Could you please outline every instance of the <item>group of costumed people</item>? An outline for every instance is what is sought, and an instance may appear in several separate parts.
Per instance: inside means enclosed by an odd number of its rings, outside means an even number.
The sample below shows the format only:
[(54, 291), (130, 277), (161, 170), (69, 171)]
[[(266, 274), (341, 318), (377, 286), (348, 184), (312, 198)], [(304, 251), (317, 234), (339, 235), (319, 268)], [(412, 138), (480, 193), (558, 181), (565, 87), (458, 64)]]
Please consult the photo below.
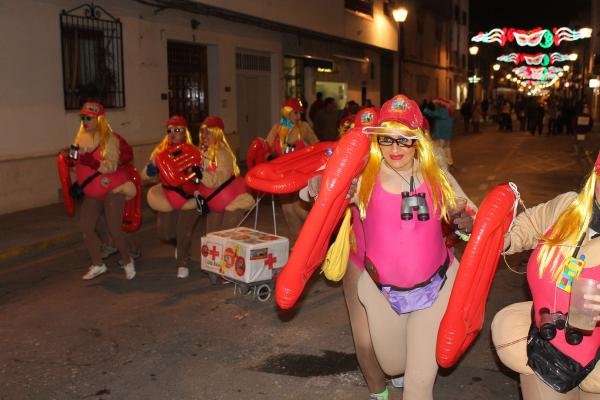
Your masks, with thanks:
[[(402, 376), (403, 396), (405, 400), (433, 398), (433, 389), (439, 367), (436, 358), (436, 342), (440, 323), (446, 310), (460, 263), (444, 238), (443, 224), (451, 226), (463, 240), (468, 240), (478, 209), (448, 170), (440, 166), (427, 123), (415, 102), (403, 95), (396, 95), (378, 110), (371, 108), (361, 111), (353, 123), (349, 119), (340, 125), (340, 136), (353, 127), (369, 136), (370, 148), (367, 161), (355, 184), (349, 187), (351, 229), (340, 229), (334, 245), (347, 244), (338, 261), (348, 260), (341, 278), (358, 362), (373, 400), (390, 399), (386, 379)], [(560, 286), (568, 258), (583, 260), (580, 277), (600, 280), (600, 208), (600, 156), (580, 192), (568, 192), (517, 215), (504, 239), (505, 254), (534, 249), (526, 270), (533, 301), (508, 306), (496, 315), (492, 324), (492, 336), (500, 361), (520, 375), (522, 396), (525, 400), (550, 399), (600, 399), (600, 329), (597, 325), (592, 331), (574, 338), (560, 326), (559, 315), (568, 316), (570, 293)], [(158, 238), (176, 243), (177, 276), (183, 278), (189, 275), (192, 231), (201, 214), (197, 210), (210, 194), (219, 191), (208, 203), (207, 231), (235, 226), (244, 210), (252, 208), (254, 201), (240, 178), (236, 158), (225, 138), (223, 122), (217, 117), (207, 117), (201, 125), (200, 148), (202, 164), (196, 174), (197, 181), (183, 188), (174, 188), (162, 179), (157, 157), (184, 143), (192, 144), (185, 119), (176, 115), (167, 121), (167, 134), (151, 154), (142, 176), (161, 180), (148, 191), (148, 203), (157, 213)], [(119, 167), (119, 137), (110, 129), (101, 104), (85, 103), (80, 113), (81, 125), (73, 144), (79, 148), (78, 158), (72, 160), (80, 185), (92, 175), (81, 210), (81, 227), (92, 264), (84, 279), (90, 279), (106, 271), (101, 255), (98, 222), (104, 218), (111, 239), (121, 256), (121, 264), (129, 280), (136, 275), (128, 241), (121, 229), (121, 213), (126, 200), (135, 196), (135, 187)], [(304, 108), (298, 100), (290, 99), (282, 106), (281, 119), (267, 135), (266, 142), (273, 157), (279, 157), (318, 142), (311, 128), (300, 118)], [(284, 213), (288, 222), (299, 230), (307, 211), (300, 208), (295, 195), (284, 198)], [(586, 307), (600, 311), (600, 296), (587, 296)], [(308, 191), (314, 199), (319, 191), (319, 180), (315, 178), (308, 182)], [(547, 313), (557, 329), (554, 335), (540, 334), (547, 331)]]
[[(435, 147), (417, 103), (400, 94), (383, 105), (380, 110), (366, 109), (357, 115), (354, 125), (371, 138), (367, 164), (358, 177), (358, 184), (350, 186), (348, 195), (352, 200), (351, 229), (345, 230), (343, 221), (334, 245), (346, 250), (330, 252), (343, 261), (349, 257), (343, 276), (343, 287), (357, 358), (373, 400), (390, 399), (386, 379), (403, 387), (403, 399), (432, 399), (434, 385), (439, 367), (436, 358), (436, 342), (441, 320), (446, 311), (459, 263), (444, 238), (443, 224), (449, 224), (463, 240), (468, 240), (478, 210), (453, 177), (436, 159)], [(535, 248), (528, 265), (528, 279), (533, 301), (511, 305), (497, 314), (492, 325), (492, 335), (499, 357), (505, 365), (520, 374), (522, 395), (525, 400), (550, 399), (600, 399), (600, 368), (596, 363), (600, 357), (600, 329), (597, 325), (591, 332), (577, 336), (559, 326), (555, 337), (540, 336), (542, 317), (549, 312), (551, 321), (568, 314), (570, 293), (559, 288), (569, 257), (577, 256), (586, 261), (579, 276), (600, 281), (600, 225), (600, 208), (596, 197), (600, 194), (600, 157), (580, 193), (567, 193), (518, 215), (506, 235), (504, 244), (506, 255)], [(600, 311), (600, 295), (586, 295), (586, 308)], [(315, 198), (319, 192), (320, 178), (315, 177), (308, 183), (308, 192)], [(362, 126), (366, 113), (376, 124)]]
[[(243, 213), (253, 207), (254, 199), (249, 193), (239, 169), (236, 158), (225, 136), (223, 121), (219, 117), (209, 116), (202, 123), (200, 129), (200, 147), (194, 146), (185, 118), (173, 115), (166, 123), (166, 134), (152, 152), (142, 174), (145, 179), (158, 179), (159, 183), (149, 189), (147, 199), (149, 205), (157, 214), (157, 234), (160, 239), (174, 244), (178, 278), (188, 278), (191, 258), (192, 234), (201, 214), (206, 218), (206, 231), (210, 232), (235, 227), (241, 219)], [(129, 175), (122, 165), (133, 161), (133, 151), (124, 139), (112, 130), (106, 118), (103, 106), (95, 102), (85, 102), (80, 111), (80, 127), (70, 148), (62, 149), (61, 153), (75, 171), (78, 186), (84, 193), (80, 214), (80, 222), (84, 243), (91, 259), (91, 266), (82, 279), (92, 279), (108, 270), (103, 260), (111, 253), (102, 249), (115, 247), (122, 257), (119, 262), (125, 273), (127, 279), (134, 279), (136, 272), (131, 250), (140, 254), (122, 229), (122, 216), (125, 202), (139, 195)], [(166, 171), (162, 173), (156, 162), (161, 153), (166, 160), (195, 155), (189, 153), (198, 153), (194, 159), (200, 165), (189, 165), (194, 173), (180, 185), (172, 186)], [(189, 168), (178, 172), (187, 176)], [(125, 160), (123, 149), (128, 153)], [(188, 148), (179, 148), (186, 143)]]

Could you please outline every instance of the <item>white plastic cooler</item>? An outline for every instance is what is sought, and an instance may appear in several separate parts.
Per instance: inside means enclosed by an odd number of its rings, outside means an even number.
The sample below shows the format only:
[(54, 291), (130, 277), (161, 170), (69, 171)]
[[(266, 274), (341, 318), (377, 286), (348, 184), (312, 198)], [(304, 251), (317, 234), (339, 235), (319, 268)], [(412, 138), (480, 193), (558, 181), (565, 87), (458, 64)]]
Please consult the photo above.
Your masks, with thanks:
[(201, 269), (229, 279), (246, 283), (265, 281), (273, 279), (287, 262), (289, 251), (289, 242), (287, 238), (244, 227), (236, 228), (222, 231), (212, 232), (201, 238)]

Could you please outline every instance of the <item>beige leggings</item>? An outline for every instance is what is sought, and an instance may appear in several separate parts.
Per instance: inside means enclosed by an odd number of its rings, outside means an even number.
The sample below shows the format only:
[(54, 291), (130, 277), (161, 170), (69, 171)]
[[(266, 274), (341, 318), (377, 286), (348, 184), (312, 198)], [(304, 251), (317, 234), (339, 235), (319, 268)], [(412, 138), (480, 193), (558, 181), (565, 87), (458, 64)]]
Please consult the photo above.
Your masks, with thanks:
[(371, 393), (379, 393), (386, 389), (385, 376), (378, 362), (374, 351), (369, 330), (367, 316), (365, 309), (358, 299), (358, 281), (362, 271), (350, 261), (347, 270), (343, 278), (343, 288), (351, 326), (356, 355), (359, 365), (368, 387)]
[(122, 263), (126, 264), (130, 262), (129, 246), (127, 242), (125, 234), (121, 229), (123, 208), (126, 200), (124, 194), (108, 193), (104, 199), (95, 199), (85, 196), (81, 208), (80, 225), (83, 235), (84, 244), (90, 256), (92, 264), (98, 266), (104, 264), (101, 257), (100, 246), (101, 243), (96, 231), (97, 222), (102, 214), (104, 215), (110, 236), (113, 238), (115, 247), (119, 250)]
[(531, 313), (532, 301), (510, 305), (499, 311), (492, 321), (492, 337), (498, 356), (504, 365), (520, 374), (522, 396), (524, 400), (600, 400), (600, 362), (595, 368), (578, 387), (565, 394), (558, 393), (538, 378), (527, 364), (526, 340), (531, 322)]
[(397, 316), (366, 271), (361, 274), (358, 283), (358, 296), (366, 311), (373, 348), (381, 369), (388, 375), (393, 376), (404, 374), (404, 383), (403, 400), (424, 400), (433, 399), (433, 388), (437, 374), (438, 368), (436, 357), (437, 336), (440, 322), (446, 310), (458, 267), (458, 262), (455, 258), (447, 273), (447, 280), (437, 299), (431, 307)]

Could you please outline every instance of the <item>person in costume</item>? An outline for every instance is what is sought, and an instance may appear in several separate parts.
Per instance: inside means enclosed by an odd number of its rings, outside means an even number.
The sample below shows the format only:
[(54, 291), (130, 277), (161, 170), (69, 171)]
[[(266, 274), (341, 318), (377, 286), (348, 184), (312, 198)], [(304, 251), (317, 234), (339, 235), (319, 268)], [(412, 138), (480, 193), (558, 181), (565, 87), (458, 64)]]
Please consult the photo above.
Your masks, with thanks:
[(84, 244), (89, 254), (92, 263), (88, 271), (82, 278), (86, 280), (92, 279), (108, 270), (102, 260), (101, 243), (96, 231), (97, 223), (103, 214), (107, 229), (121, 257), (120, 262), (125, 271), (126, 279), (133, 279), (136, 273), (133, 259), (130, 255), (129, 244), (124, 233), (121, 228), (123, 209), (126, 201), (136, 196), (136, 189), (127, 172), (119, 168), (120, 154), (120, 141), (117, 134), (113, 132), (106, 118), (104, 108), (101, 104), (94, 102), (85, 102), (80, 111), (80, 127), (71, 147), (75, 154), (71, 154), (71, 160), (75, 167), (77, 182), (82, 189), (85, 196), (81, 207), (80, 224), (84, 240)]
[[(302, 120), (301, 116), (304, 108), (299, 99), (295, 98), (291, 98), (286, 100), (281, 109), (281, 117), (279, 122), (273, 125), (265, 140), (270, 148), (271, 158), (286, 154), (295, 150), (299, 150), (309, 145), (319, 142), (319, 140), (308, 123)], [(281, 195), (282, 210), (290, 231), (290, 242), (294, 242), (308, 213), (301, 203), (297, 195)]]
[(173, 243), (176, 245), (177, 273), (177, 278), (187, 278), (189, 274), (189, 267), (191, 260), (191, 248), (193, 231), (200, 215), (196, 209), (196, 201), (193, 195), (186, 192), (182, 189), (169, 186), (160, 176), (156, 163), (157, 155), (169, 150), (182, 143), (193, 144), (186, 120), (177, 114), (168, 119), (166, 126), (167, 133), (151, 153), (149, 161), (144, 171), (144, 177), (151, 178), (158, 176), (161, 182), (149, 189), (147, 197), (149, 206), (157, 213), (157, 236), (162, 240)]
[(355, 119), (356, 115), (355, 114), (351, 114), (346, 116), (341, 119), (338, 125), (338, 130), (339, 138), (341, 138), (347, 132), (352, 128), (354, 127), (355, 123)]
[(423, 109), (423, 114), (434, 121), (432, 136), (439, 151), (445, 158), (445, 163), (449, 166), (453, 166), (453, 159), (450, 146), (454, 121), (451, 111), (452, 104), (446, 100), (437, 98), (432, 101), (436, 105), (434, 110), (427, 108)]
[(236, 227), (241, 220), (244, 212), (250, 209), (254, 204), (254, 198), (249, 194), (244, 180), (241, 176), (236, 157), (225, 136), (224, 129), (224, 124), (221, 118), (217, 116), (207, 116), (200, 126), (201, 143), (205, 149), (203, 156), (203, 173), (201, 184), (207, 189), (201, 193), (208, 202), (210, 210), (207, 216), (206, 232), (212, 232)]
[(363, 127), (363, 132), (371, 135), (371, 148), (368, 162), (359, 179), (358, 190), (351, 201), (354, 205), (352, 229), (346, 233), (340, 229), (339, 235), (348, 234), (351, 245), (350, 258), (343, 279), (343, 287), (358, 361), (370, 392), (370, 399), (388, 399), (386, 376), (404, 375), (404, 399), (431, 399), (438, 366), (435, 357), (437, 334), (441, 319), (444, 314), (457, 270), (458, 261), (446, 246), (442, 233), (442, 221), (450, 221), (456, 225), (456, 229), (468, 233), (472, 228), (472, 217), (465, 211), (456, 209), (457, 196), (467, 198), (467, 207), (474, 211), (476, 207), (466, 196), (452, 175), (440, 168), (435, 158), (433, 142), (423, 127), (423, 117), (416, 103), (403, 95), (398, 95), (383, 105), (379, 113), (377, 126)]
[[(599, 156), (581, 191), (564, 193), (545, 203), (536, 206), (518, 215), (505, 239), (506, 255), (534, 249), (527, 266), (527, 278), (533, 301), (517, 303), (506, 307), (497, 313), (492, 323), (492, 338), (499, 358), (507, 367), (520, 374), (521, 389), (524, 400), (585, 399), (600, 399), (600, 368), (597, 363), (600, 357), (600, 328), (597, 324), (594, 330), (583, 335), (569, 327), (568, 317), (571, 286), (575, 275), (600, 281), (600, 241), (597, 237), (600, 232), (600, 209), (598, 205), (598, 197), (600, 193), (600, 160)], [(600, 296), (587, 298), (587, 307), (600, 310)]]

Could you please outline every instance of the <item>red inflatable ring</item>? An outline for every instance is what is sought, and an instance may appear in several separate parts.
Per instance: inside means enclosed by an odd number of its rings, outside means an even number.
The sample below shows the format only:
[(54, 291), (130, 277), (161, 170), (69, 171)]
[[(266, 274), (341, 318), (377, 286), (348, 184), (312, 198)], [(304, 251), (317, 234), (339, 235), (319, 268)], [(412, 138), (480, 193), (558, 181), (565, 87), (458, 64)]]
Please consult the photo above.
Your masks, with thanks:
[(127, 171), (129, 178), (134, 184), (136, 189), (136, 196), (126, 202), (123, 210), (122, 219), (122, 230), (126, 232), (135, 232), (140, 228), (141, 224), (142, 196), (141, 178), (139, 173), (133, 164), (127, 164), (121, 167)]
[(478, 211), (471, 236), (464, 252), (452, 291), (448, 306), (439, 328), (437, 342), (437, 360), (440, 367), (448, 368), (454, 365), (474, 340), (481, 329), (484, 321), (485, 307), (491, 285), (497, 266), (500, 255), (503, 250), (504, 237), (508, 230), (513, 219), (513, 209), (515, 202), (515, 194), (507, 183), (496, 187), (487, 195)]
[(265, 140), (265, 139), (257, 137), (251, 143), (248, 149), (246, 160), (248, 170), (250, 170), (256, 166), (263, 163), (267, 161), (269, 153), (271, 153), (269, 145)]
[(73, 216), (75, 209), (74, 204), (74, 200), (70, 194), (70, 188), (72, 184), (71, 180), (70, 171), (70, 163), (68, 158), (61, 152), (57, 156), (57, 165), (59, 177), (61, 184), (64, 205), (68, 215)]

